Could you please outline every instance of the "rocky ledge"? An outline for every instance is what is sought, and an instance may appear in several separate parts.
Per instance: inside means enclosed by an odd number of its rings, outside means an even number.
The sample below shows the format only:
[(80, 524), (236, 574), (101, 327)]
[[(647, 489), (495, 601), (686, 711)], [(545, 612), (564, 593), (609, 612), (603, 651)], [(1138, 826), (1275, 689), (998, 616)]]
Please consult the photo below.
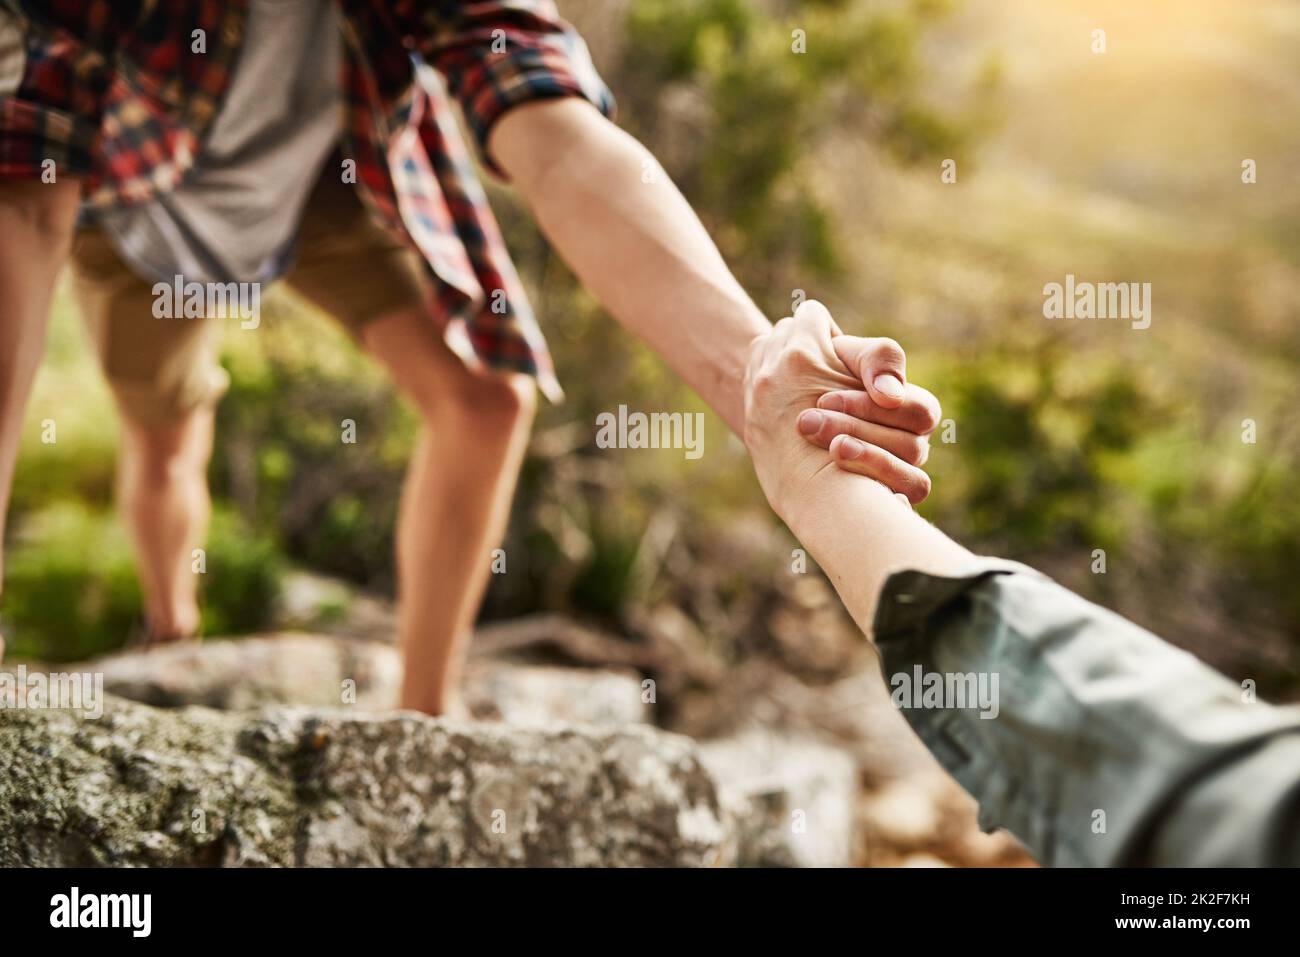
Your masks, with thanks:
[(527, 729), (492, 723), (445, 721), (408, 713), (387, 715), (341, 710), (275, 708), (256, 713), (225, 713), (198, 707), (162, 710), (111, 697), (97, 720), (71, 711), (15, 710), (0, 711), (0, 866), (240, 866), (711, 865), (726, 860), (725, 827), (715, 784), (699, 762), (691, 740), (644, 727)]
[(850, 852), (855, 771), (843, 755), (749, 739), (705, 745), (650, 727), (641, 681), (634, 673), (476, 661), (466, 680), (476, 721), (454, 721), (392, 710), (401, 670), (389, 646), (306, 635), (283, 635), (124, 655), (56, 670), (103, 675), (103, 709), (0, 708), (0, 866), (679, 866), (844, 864)]

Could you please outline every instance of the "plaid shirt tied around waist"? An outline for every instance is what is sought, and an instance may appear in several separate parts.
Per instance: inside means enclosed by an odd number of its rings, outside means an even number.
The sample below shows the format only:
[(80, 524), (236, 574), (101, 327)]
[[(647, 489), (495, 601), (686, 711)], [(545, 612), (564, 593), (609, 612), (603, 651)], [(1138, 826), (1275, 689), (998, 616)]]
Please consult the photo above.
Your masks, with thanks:
[[(330, 0), (340, 7), (344, 36), (342, 151), (354, 164), (361, 199), (378, 219), (420, 252), (434, 281), (434, 317), (445, 327), (448, 344), (472, 365), (530, 373), (550, 399), (560, 398), (551, 359), (454, 117), (450, 100), (458, 101), (485, 166), (500, 174), (485, 150), (487, 137), (497, 119), (513, 106), (545, 98), (580, 96), (612, 116), (613, 100), (592, 64), (584, 43), (549, 0)], [(246, 29), (248, 0), (0, 0), (0, 180), (39, 178), (52, 162), (56, 174), (84, 177), (87, 203), (100, 208), (145, 201), (180, 184), (197, 154), (233, 73)]]

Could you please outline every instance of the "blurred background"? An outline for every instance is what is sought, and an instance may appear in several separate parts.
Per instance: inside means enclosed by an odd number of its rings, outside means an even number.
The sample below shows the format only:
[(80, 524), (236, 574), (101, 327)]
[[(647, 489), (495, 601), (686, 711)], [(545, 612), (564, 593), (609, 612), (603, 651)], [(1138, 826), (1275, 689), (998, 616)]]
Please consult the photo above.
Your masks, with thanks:
[[(620, 123), (647, 142), (692, 202), (742, 281), (773, 320), (788, 314), (798, 293), (825, 301), (847, 332), (896, 337), (908, 350), (910, 376), (940, 397), (953, 442), (936, 441), (929, 465), (935, 493), (920, 511), (973, 549), (1023, 560), (1281, 701), (1300, 697), (1300, 420), (1300, 123), (1300, 6), (1290, 0), (1087, 0), (821, 0), (560, 0), (620, 102)], [(658, 359), (623, 333), (576, 284), (508, 191), (492, 187), (493, 200), (556, 357), (568, 402), (542, 410), (511, 525), (507, 574), (495, 576), (485, 619), (558, 611), (659, 655), (643, 667), (660, 679), (659, 722), (702, 735), (870, 668), (870, 653), (817, 572), (791, 574), (793, 541), (766, 507), (740, 446), (710, 414), (704, 458), (689, 462), (679, 451), (597, 451), (594, 416), (624, 403), (635, 409), (703, 410)], [(228, 327), (224, 358), (234, 385), (222, 407), (212, 477), (218, 508), (207, 557), (205, 632), (236, 635), (288, 624), (381, 633), (393, 581), (393, 513), (415, 422), (380, 374), (325, 317), (277, 291), (256, 333)], [(141, 612), (128, 546), (113, 510), (115, 418), (67, 290), (63, 291), (30, 414), (18, 472), (5, 596), (11, 656), (73, 661), (120, 645)], [(1082, 280), (1152, 283), (1153, 323), (1045, 320), (1042, 287), (1070, 273)], [(339, 420), (357, 421), (357, 445), (339, 446)], [(57, 443), (40, 442), (44, 418), (58, 421)], [(791, 52), (793, 30), (805, 31), (807, 53)], [(1258, 182), (1242, 183), (1244, 160), (1255, 160)], [(1093, 53), (1093, 30), (1105, 30), (1106, 53)], [(940, 180), (946, 159), (956, 161), (956, 183)], [(1243, 420), (1255, 422), (1255, 442), (1243, 442)]]

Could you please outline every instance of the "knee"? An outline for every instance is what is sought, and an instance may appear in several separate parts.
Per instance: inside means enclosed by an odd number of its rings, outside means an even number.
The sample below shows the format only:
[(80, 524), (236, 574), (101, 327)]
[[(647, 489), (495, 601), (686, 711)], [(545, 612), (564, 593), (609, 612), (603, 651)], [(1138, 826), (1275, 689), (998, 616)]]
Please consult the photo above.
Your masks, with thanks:
[(454, 422), (474, 428), (505, 433), (530, 426), (536, 410), (536, 387), (534, 378), (521, 374), (475, 374), (466, 370), (466, 375), (455, 377), (456, 381), (439, 383), (415, 397), (422, 416), (428, 421), (444, 424)]
[(61, 177), (56, 184), (46, 184), (31, 180), (0, 183), (0, 221), (7, 227), (19, 228), (35, 248), (24, 252), (39, 251), (43, 253), (54, 252), (65, 254), (72, 244), (80, 200), (80, 180)]
[(124, 471), (145, 487), (157, 488), (202, 478), (206, 468), (206, 457), (197, 454), (181, 430), (168, 426), (151, 426), (129, 425), (127, 429), (127, 440), (123, 443)]
[(136, 443), (133, 447), (129, 467), (142, 483), (150, 487), (157, 487), (176, 483), (189, 477), (194, 470), (181, 449), (169, 442), (151, 437)]
[(505, 375), (493, 375), (485, 381), (482, 398), (476, 396), (475, 401), (483, 403), (488, 417), (515, 424), (530, 425), (536, 412), (537, 402), (536, 381), (530, 376), (514, 373)]

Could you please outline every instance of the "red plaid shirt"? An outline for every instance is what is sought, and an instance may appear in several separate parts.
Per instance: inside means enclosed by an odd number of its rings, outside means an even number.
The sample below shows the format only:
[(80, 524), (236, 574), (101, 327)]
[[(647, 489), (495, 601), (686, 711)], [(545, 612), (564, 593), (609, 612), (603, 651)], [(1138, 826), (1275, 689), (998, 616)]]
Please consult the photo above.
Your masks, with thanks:
[[(543, 98), (582, 95), (610, 116), (613, 100), (591, 63), (585, 45), (548, 0), (338, 0), (345, 34), (343, 156), (355, 161), (360, 195), (373, 214), (423, 255), (435, 285), (436, 317), (447, 329), (448, 342), (469, 362), (534, 374), (548, 396), (559, 397), (550, 357), (451, 112), (449, 96), (458, 100), (487, 167), (495, 169), (484, 148), (491, 126), (511, 106)], [(15, 85), (0, 88), (0, 179), (38, 178), (51, 160), (58, 175), (86, 176), (88, 201), (94, 206), (139, 203), (178, 184), (190, 167), (222, 99), (241, 46), (249, 0), (0, 0), (0, 27), (11, 39), (0, 51), (0, 84), (11, 74)]]

